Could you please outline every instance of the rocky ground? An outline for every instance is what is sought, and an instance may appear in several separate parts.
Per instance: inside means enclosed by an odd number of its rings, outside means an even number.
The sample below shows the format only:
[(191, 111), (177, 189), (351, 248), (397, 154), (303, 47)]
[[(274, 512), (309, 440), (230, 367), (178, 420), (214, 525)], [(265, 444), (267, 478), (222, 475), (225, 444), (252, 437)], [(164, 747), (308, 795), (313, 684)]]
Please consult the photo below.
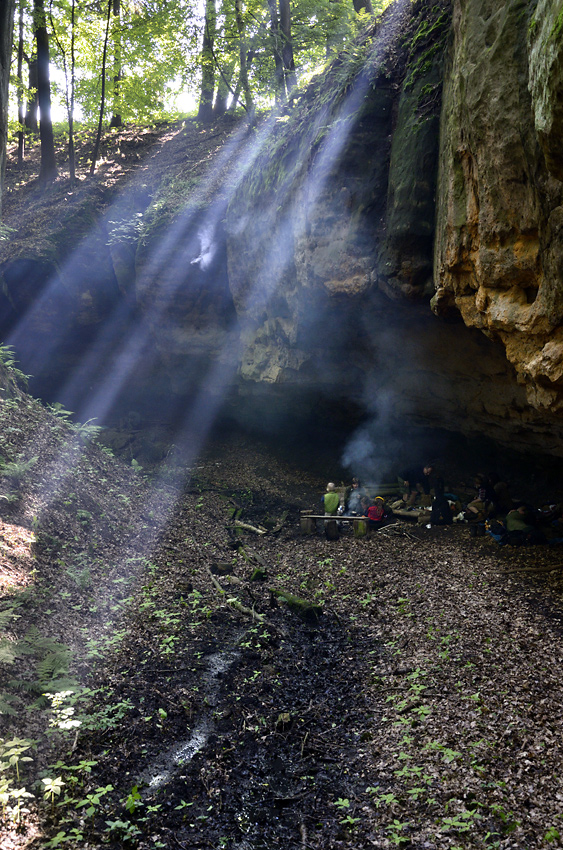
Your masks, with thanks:
[[(490, 537), (472, 538), (466, 526), (427, 529), (405, 521), (364, 539), (347, 530), (335, 541), (300, 533), (300, 510), (314, 507), (326, 482), (253, 438), (238, 434), (214, 438), (189, 470), (173, 458), (154, 475), (125, 466), (91, 442), (92, 437), (13, 389), (2, 399), (3, 469), (0, 508), (3, 717), (2, 769), (3, 847), (229, 848), (239, 850), (282, 848), (536, 848), (561, 845), (562, 601), (561, 547), (500, 548)], [(8, 463), (20, 464), (19, 476), (5, 473)]]

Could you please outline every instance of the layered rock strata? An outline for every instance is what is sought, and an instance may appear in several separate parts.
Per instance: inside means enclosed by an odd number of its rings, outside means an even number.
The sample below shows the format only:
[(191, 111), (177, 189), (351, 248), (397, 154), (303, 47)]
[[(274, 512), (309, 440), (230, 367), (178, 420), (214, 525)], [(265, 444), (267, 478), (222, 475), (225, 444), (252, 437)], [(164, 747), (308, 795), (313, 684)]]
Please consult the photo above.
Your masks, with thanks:
[(522, 2), (495, 3), (488, 0), (471, 0), (471, 4), (456, 4), (453, 25), (454, 42), (444, 88), (434, 277), (437, 291), (432, 306), (439, 315), (456, 309), (467, 326), (478, 328), (492, 339), (500, 340), (526, 394), (526, 405), (552, 421), (554, 430), (560, 434), (560, 412), (563, 406), (563, 144), (563, 46), (560, 3), (541, 0), (538, 5)]

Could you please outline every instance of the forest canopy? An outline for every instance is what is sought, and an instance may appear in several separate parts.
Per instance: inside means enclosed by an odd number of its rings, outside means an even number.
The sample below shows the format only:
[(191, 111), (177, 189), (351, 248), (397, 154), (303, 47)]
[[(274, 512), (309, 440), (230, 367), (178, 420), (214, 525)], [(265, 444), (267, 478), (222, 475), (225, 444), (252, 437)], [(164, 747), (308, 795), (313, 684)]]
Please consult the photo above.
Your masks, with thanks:
[(380, 15), (391, 0), (259, 0), (4, 0), (0, 28), (0, 99), (0, 169), (3, 173), (7, 133), (18, 138), (18, 162), (24, 160), (26, 140), (38, 134), (41, 145), (40, 182), (48, 182), (57, 176), (53, 139), (53, 115), (68, 133), (68, 156), (70, 176), (74, 180), (74, 135), (76, 123), (99, 129), (92, 166), (93, 173), (102, 130), (129, 122), (144, 124), (190, 112), (187, 104), (197, 105), (197, 117), (206, 123), (230, 110), (242, 109), (247, 113), (292, 101), (292, 89), (321, 71), (335, 54), (342, 50), (374, 16)]
[[(125, 121), (149, 121), (174, 111), (175, 96), (182, 92), (201, 97), (203, 84), (215, 112), (238, 105), (270, 105), (276, 97), (285, 96), (299, 79), (321, 69), (326, 61), (349, 41), (375, 12), (380, 13), (389, 1), (381, 0), (374, 8), (369, 0), (299, 0), (291, 5), (285, 0), (155, 0), (16, 0), (10, 83), (11, 116), (16, 118), (18, 98), (25, 102), (25, 126), (34, 128), (37, 91), (37, 30), (42, 16), (48, 36), (52, 101), (69, 110), (71, 89), (74, 85), (73, 117), (92, 123), (98, 118), (102, 80), (105, 75), (105, 95), (112, 117), (119, 115)], [(102, 65), (104, 46), (105, 69)]]

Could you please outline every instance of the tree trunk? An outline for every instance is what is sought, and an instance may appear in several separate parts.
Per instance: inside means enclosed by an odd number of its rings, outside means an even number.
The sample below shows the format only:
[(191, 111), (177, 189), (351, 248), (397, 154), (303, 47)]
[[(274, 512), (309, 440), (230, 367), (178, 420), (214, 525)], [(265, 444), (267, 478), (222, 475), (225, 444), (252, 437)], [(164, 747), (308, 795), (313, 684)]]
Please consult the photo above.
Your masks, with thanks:
[(73, 122), (75, 95), (75, 26), (76, 0), (72, 0), (71, 15), (71, 72), (70, 93), (68, 113), (69, 127), (68, 149), (69, 163), (69, 173), (72, 186), (75, 182), (75, 154), (74, 145)]
[(122, 127), (122, 121), (120, 105), (121, 93), (120, 89), (122, 76), (121, 55), (121, 0), (113, 0), (113, 38), (114, 56), (113, 79), (113, 112), (109, 127)]
[(224, 115), (227, 110), (229, 95), (233, 93), (230, 86), (230, 82), (232, 78), (233, 71), (232, 62), (230, 67), (226, 69), (224, 76), (220, 75), (217, 87), (217, 91), (213, 108), (213, 113), (214, 117), (218, 117)]
[(371, 15), (373, 15), (373, 8), (371, 0), (353, 0), (353, 5), (356, 13), (360, 13), (363, 9)]
[(24, 13), (23, 0), (20, 0), (19, 7), (18, 49), (17, 58), (17, 88), (18, 122), (19, 126), (18, 133), (18, 155), (17, 157), (18, 167), (21, 168), (23, 164), (25, 149), (25, 123), (24, 100), (23, 66), (24, 52), (24, 44), (23, 40), (24, 32)]
[(272, 41), (272, 51), (274, 60), (275, 76), (274, 88), (275, 92), (276, 103), (285, 100), (286, 96), (284, 70), (280, 39), (279, 23), (276, 0), (268, 0), (268, 4), (270, 12), (270, 26)]
[(12, 43), (15, 8), (15, 0), (3, 0), (0, 4), (0, 216), (1, 214), (1, 190), (3, 186), (5, 170), (8, 115), (8, 98)]
[(38, 86), (37, 77), (37, 58), (34, 54), (28, 62), (28, 95), (26, 104), (25, 127), (32, 133), (37, 134), (39, 130), (38, 121), (38, 94), (37, 90)]
[(105, 103), (105, 89), (108, 45), (110, 28), (111, 15), (113, 0), (108, 0), (107, 18), (102, 60), (101, 84), (100, 110), (99, 115), (98, 128), (89, 175), (93, 176), (95, 172), (96, 164), (98, 158), (102, 132)]
[(41, 161), (39, 179), (41, 183), (48, 183), (55, 179), (57, 174), (51, 113), (51, 100), (49, 66), (49, 45), (44, 6), (43, 0), (34, 0), (34, 29), (37, 47), (37, 70), (38, 78), (37, 83), (40, 117), (40, 129)]
[(247, 66), (247, 58), (246, 43), (244, 21), (242, 11), (242, 0), (235, 0), (235, 12), (239, 39), (240, 83), (245, 95), (245, 109), (250, 113), (252, 109), (252, 97), (249, 86)]
[(286, 87), (288, 93), (297, 83), (294, 60), (291, 30), (291, 13), (289, 0), (279, 0), (280, 12), (280, 27), (282, 38), (282, 55)]
[(213, 54), (214, 41), (216, 26), (216, 11), (215, 0), (205, 0), (205, 16), (201, 58), (202, 73), (201, 94), (198, 112), (198, 119), (207, 123), (212, 121), (213, 115), (213, 100), (215, 84), (215, 62)]

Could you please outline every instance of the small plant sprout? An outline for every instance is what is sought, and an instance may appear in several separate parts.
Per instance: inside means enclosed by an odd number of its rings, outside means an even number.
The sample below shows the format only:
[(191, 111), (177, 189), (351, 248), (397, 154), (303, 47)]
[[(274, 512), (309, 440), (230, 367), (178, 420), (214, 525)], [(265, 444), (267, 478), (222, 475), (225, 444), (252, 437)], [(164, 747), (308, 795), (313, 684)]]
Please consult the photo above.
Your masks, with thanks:
[(98, 787), (93, 792), (86, 794), (84, 799), (78, 802), (77, 808), (81, 808), (84, 807), (86, 815), (90, 817), (93, 821), (97, 808), (100, 804), (101, 798), (114, 789), (113, 786), (110, 784), (104, 787)]
[(404, 843), (406, 844), (410, 843), (410, 839), (407, 836), (400, 834), (412, 825), (408, 821), (402, 822), (395, 818), (392, 824), (387, 827), (387, 830), (390, 834), (389, 838), (392, 844), (399, 846)]
[(22, 807), (22, 803), (25, 799), (29, 799), (33, 798), (33, 794), (29, 792), (24, 787), (17, 789), (12, 789), (9, 796), (15, 799), (15, 805), (9, 808), (13, 820), (17, 823), (21, 823), (21, 815), (29, 813), (28, 809)]
[(0, 770), (4, 769), (8, 766), (15, 768), (16, 778), (19, 783), (20, 779), (20, 772), (19, 767), (21, 763), (34, 761), (31, 757), (21, 755), (32, 747), (34, 742), (29, 739), (15, 738), (5, 742), (0, 740)]
[(140, 794), (137, 785), (132, 787), (131, 791), (125, 801), (124, 806), (131, 816), (133, 815), (137, 808), (143, 805), (143, 802)]
[(52, 812), (54, 809), (54, 800), (55, 796), (60, 796), (64, 783), (61, 776), (55, 777), (57, 778), (47, 777), (41, 780), (44, 786), (43, 792), (45, 799), (50, 799)]

